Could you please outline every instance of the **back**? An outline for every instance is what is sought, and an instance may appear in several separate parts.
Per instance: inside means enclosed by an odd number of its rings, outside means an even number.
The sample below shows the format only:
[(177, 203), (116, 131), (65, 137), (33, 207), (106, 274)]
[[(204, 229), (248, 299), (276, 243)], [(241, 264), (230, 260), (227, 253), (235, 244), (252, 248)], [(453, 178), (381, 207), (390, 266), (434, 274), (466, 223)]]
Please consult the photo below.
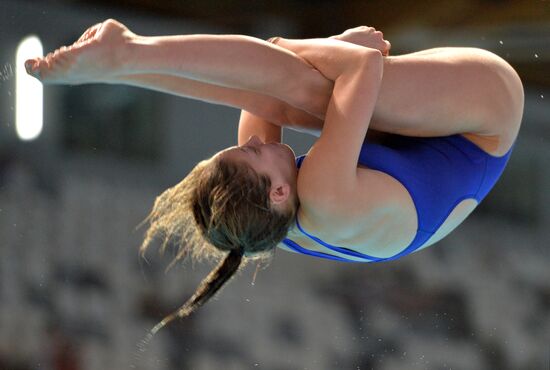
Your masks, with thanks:
[[(297, 223), (296, 228), (290, 230), (287, 238), (307, 249), (322, 253), (327, 253), (358, 261), (366, 261), (363, 257), (354, 258), (348, 254), (342, 254), (335, 249), (327, 250), (325, 243), (379, 258), (393, 255), (404, 249), (410, 242), (414, 236), (416, 229), (416, 213), (412, 199), (404, 186), (393, 177), (383, 172), (367, 167), (365, 160), (357, 165), (357, 191), (348, 193), (338, 201), (340, 208), (346, 212), (327, 212), (323, 207), (315, 208), (314, 204), (301, 205), (297, 213)], [(297, 157), (297, 165), (300, 169), (303, 162), (307, 162), (307, 156)], [(278, 245), (284, 249), (288, 249), (288, 245)], [(303, 253), (295, 249), (289, 249)]]
[[(289, 233), (289, 239), (300, 238), (311, 247), (357, 257), (365, 261), (375, 261), (398, 258), (434, 243), (456, 228), (488, 193), (500, 176), (510, 156), (511, 150), (502, 157), (491, 156), (461, 135), (427, 138), (414, 138), (395, 135), (385, 146), (366, 142), (362, 146), (359, 160), (358, 177), (363, 190), (342, 197), (342, 205), (351, 211), (340, 218), (336, 215), (309, 212), (301, 209), (297, 219), (297, 229)], [(303, 239), (302, 235), (315, 242), (317, 246)], [(308, 160), (300, 159), (298, 164)]]

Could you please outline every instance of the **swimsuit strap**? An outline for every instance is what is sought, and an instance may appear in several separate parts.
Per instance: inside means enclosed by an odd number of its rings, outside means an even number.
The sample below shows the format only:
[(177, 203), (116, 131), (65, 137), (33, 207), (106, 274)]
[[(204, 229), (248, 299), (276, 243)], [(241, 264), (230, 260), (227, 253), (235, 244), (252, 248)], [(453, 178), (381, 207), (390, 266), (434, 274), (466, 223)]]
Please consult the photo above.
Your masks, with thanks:
[(354, 251), (346, 248), (335, 246), (325, 242), (318, 238), (310, 234), (303, 229), (300, 224), (297, 215), (296, 217), (296, 224), (299, 230), (309, 238), (333, 251), (338, 252), (343, 254), (360, 258), (366, 259), (370, 261), (381, 261), (386, 259), (382, 258), (371, 256)]

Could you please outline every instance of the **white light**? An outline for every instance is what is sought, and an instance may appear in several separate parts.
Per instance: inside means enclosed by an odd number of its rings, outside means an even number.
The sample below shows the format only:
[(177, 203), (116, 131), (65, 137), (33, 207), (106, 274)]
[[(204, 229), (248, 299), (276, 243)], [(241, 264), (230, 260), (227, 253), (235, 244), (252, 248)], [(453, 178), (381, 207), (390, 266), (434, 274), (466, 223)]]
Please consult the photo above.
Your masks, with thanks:
[(43, 87), (41, 82), (27, 74), (23, 63), (28, 59), (44, 55), (42, 45), (38, 37), (34, 36), (29, 36), (22, 41), (17, 48), (16, 57), (16, 129), (18, 137), (22, 140), (28, 141), (36, 139), (42, 133), (43, 123)]

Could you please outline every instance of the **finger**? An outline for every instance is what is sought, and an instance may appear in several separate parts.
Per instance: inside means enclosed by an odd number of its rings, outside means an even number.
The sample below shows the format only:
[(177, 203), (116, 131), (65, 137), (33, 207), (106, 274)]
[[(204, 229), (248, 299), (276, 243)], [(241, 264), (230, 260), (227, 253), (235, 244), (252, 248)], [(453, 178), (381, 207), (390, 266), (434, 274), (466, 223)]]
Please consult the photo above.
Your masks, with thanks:
[(388, 41), (384, 40), (384, 48), (387, 54), (389, 54), (389, 52), (391, 48), (391, 43)]

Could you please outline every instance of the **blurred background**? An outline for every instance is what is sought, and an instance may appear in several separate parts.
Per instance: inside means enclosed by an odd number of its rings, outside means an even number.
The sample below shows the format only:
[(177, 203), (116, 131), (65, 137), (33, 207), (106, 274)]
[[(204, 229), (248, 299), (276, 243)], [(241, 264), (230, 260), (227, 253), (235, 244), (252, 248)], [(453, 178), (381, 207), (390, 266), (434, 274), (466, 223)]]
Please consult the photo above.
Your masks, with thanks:
[[(351, 1), (126, 0), (114, 2), (106, 0), (0, 0), (0, 370), (237, 369), (291, 370), (295, 369), (456, 370), (550, 370), (550, 2), (545, 0)], [(142, 353), (136, 345), (158, 321), (181, 305), (213, 266), (185, 264), (164, 273), (172, 256), (158, 257), (156, 250), (148, 253), (149, 264), (137, 257), (144, 230), (135, 228), (148, 213), (157, 194), (180, 181), (197, 162), (236, 142), (239, 111), (131, 87), (106, 85), (46, 86), (41, 97), (17, 98), (17, 55), (40, 41), (45, 53), (76, 40), (86, 28), (109, 17), (118, 19), (138, 34), (234, 33), (266, 38), (278, 35), (290, 38), (327, 37), (361, 24), (382, 30), (395, 55), (441, 46), (467, 46), (485, 48), (503, 57), (517, 70), (524, 83), (526, 100), (522, 129), (511, 161), (496, 188), (461, 227), (435, 246), (392, 263), (346, 264), (278, 251), (273, 262), (252, 281), (255, 266), (249, 266), (212, 301), (189, 318), (163, 329)], [(285, 129), (283, 140), (303, 155), (316, 138)], [(28, 132), (17, 125), (16, 117), (30, 117), (35, 124)]]

